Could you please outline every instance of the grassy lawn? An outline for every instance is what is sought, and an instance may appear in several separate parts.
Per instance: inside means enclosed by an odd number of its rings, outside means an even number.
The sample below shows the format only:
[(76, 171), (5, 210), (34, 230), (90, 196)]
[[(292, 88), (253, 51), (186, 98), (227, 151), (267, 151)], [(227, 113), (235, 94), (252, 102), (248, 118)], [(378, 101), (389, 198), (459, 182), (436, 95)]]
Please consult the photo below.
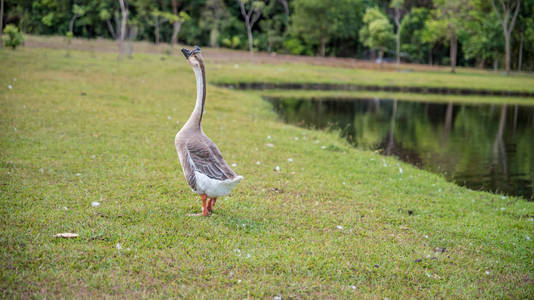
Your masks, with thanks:
[(211, 77), (211, 82), (224, 83), (252, 82), (295, 83), (330, 83), (385, 86), (443, 87), (494, 90), (527, 91), (534, 92), (534, 75), (525, 74), (506, 76), (500, 73), (470, 69), (459, 69), (456, 74), (441, 70), (431, 71), (398, 72), (389, 70), (380, 70), (341, 68), (300, 64), (285, 64), (277, 65), (245, 63), (235, 64), (215, 64), (216, 72)]
[[(2, 298), (99, 298), (103, 297), (140, 298), (291, 298), (534, 298), (534, 203), (517, 198), (472, 191), (447, 182), (441, 177), (415, 168), (393, 158), (354, 149), (334, 133), (307, 130), (279, 123), (267, 103), (254, 94), (209, 86), (203, 130), (218, 144), (226, 160), (245, 178), (229, 197), (218, 200), (214, 215), (208, 218), (186, 216), (200, 211), (200, 198), (191, 193), (183, 177), (174, 146), (174, 137), (194, 107), (195, 87), (193, 72), (182, 56), (161, 60), (161, 55), (139, 54), (132, 60), (116, 61), (116, 54), (73, 51), (68, 59), (63, 50), (23, 49), (0, 51), (0, 233), (0, 294)], [(308, 80), (321, 77), (323, 67), (251, 65), (216, 64), (207, 67), (209, 81), (272, 80)], [(530, 76), (500, 78), (496, 88), (534, 89)], [(466, 77), (481, 85), (496, 76), (445, 75), (438, 78), (456, 78), (454, 84), (467, 84)], [(407, 81), (415, 74), (387, 74), (379, 80), (385, 84), (390, 76)], [(79, 233), (77, 239), (56, 239), (53, 235), (62, 232)], [(366, 72), (341, 70), (352, 81)], [(335, 71), (322, 79), (335, 81)], [(268, 73), (281, 67), (286, 71)], [(429, 78), (430, 84), (443, 80)]]

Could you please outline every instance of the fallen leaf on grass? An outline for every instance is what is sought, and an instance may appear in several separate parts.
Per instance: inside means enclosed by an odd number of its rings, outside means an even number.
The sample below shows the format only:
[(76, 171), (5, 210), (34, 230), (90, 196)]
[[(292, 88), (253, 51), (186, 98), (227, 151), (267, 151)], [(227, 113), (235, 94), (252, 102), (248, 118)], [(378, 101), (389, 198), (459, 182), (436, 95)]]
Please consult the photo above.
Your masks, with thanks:
[(54, 237), (59, 238), (75, 238), (79, 236), (78, 234), (74, 233), (59, 233), (54, 236)]

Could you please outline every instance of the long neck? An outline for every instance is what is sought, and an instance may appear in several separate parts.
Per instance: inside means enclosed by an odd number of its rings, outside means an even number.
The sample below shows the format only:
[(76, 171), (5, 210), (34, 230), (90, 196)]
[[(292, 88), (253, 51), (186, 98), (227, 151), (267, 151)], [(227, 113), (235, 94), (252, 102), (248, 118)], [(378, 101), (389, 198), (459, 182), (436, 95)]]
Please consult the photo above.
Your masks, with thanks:
[(196, 104), (194, 109), (187, 123), (188, 123), (192, 126), (200, 128), (201, 127), (201, 123), (203, 112), (206, 95), (206, 82), (204, 65), (201, 61), (198, 67), (193, 67), (196, 79), (197, 93)]

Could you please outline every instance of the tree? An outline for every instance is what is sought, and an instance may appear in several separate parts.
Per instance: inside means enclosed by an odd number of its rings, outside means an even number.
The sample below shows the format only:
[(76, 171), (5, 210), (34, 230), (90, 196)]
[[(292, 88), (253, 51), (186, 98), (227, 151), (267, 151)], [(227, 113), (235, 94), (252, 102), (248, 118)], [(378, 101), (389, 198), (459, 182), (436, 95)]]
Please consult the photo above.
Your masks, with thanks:
[(105, 21), (108, 29), (111, 36), (114, 40), (117, 39), (117, 35), (115, 30), (114, 29), (112, 24), (111, 23), (111, 16), (110, 12), (106, 9), (101, 9), (99, 13), (99, 16), (100, 20)]
[(468, 0), (434, 0), (435, 9), (433, 11), (434, 18), (428, 21), (426, 25), (428, 27), (426, 31), (432, 34), (426, 36), (428, 41), (438, 39), (445, 37), (449, 39), (451, 72), (455, 73), (457, 57), (458, 37), (458, 32), (461, 30), (463, 21), (471, 7)]
[(377, 7), (367, 8), (363, 18), (364, 26), (359, 30), (360, 41), (366, 46), (374, 50), (379, 50), (379, 61), (381, 61), (384, 53), (390, 46), (393, 42), (394, 38), (392, 25), (390, 23), (387, 17)]
[(393, 0), (390, 5), (394, 10), (394, 20), (396, 27), (395, 37), (396, 49), (396, 59), (397, 69), (399, 69), (400, 59), (400, 41), (401, 23), (400, 18), (401, 20), (401, 11), (403, 7), (404, 3), (404, 0)]
[[(242, 0), (238, 0), (242, 16), (245, 20), (245, 24), (247, 32), (250, 53), (253, 54), (253, 41), (252, 28), (257, 21), (260, 17), (263, 9), (265, 7), (265, 3), (262, 1)], [(249, 7), (247, 12), (246, 5), (248, 3), (250, 3)]]
[(268, 5), (264, 8), (263, 14), (265, 17), (260, 21), (259, 25), (262, 33), (260, 33), (258, 46), (268, 50), (268, 52), (272, 52), (276, 49), (282, 47), (284, 40), (284, 36), (287, 31), (289, 23), (289, 19), (283, 6), (279, 5), (279, 1), (270, 1)]
[(83, 16), (85, 13), (85, 8), (78, 5), (74, 4), (72, 11), (73, 12), (73, 16), (70, 21), (69, 26), (69, 32), (73, 34), (73, 29), (75, 20), (79, 17)]
[(119, 0), (122, 18), (121, 19), (120, 35), (119, 46), (119, 50), (120, 54), (119, 55), (119, 59), (122, 59), (122, 57), (124, 50), (124, 42), (126, 34), (126, 26), (128, 14), (128, 10), (125, 4), (125, 0)]
[(491, 3), (498, 18), (503, 28), (503, 32), (505, 40), (505, 69), (507, 74), (511, 73), (510, 72), (510, 48), (511, 34), (514, 27), (517, 16), (519, 11), (520, 5), (520, 0), (499, 0), (500, 4), (501, 4), (502, 12), (499, 10), (495, 4), (495, 0), (491, 0)]
[(475, 8), (469, 12), (469, 17), (464, 20), (465, 34), (463, 46), (465, 59), (476, 59), (476, 64), (483, 68), (487, 62), (492, 60), (495, 62), (499, 57), (499, 51), (502, 47), (501, 29), (497, 17), (487, 2), (483, 0), (476, 0), (472, 2)]
[(11, 24), (8, 24), (4, 29), (5, 36), (3, 36), (3, 43), (4, 41), (6, 47), (10, 47), (14, 50), (20, 45), (24, 42), (22, 34), (19, 32), (18, 28)]
[(318, 53), (321, 57), (326, 55), (326, 44), (333, 39), (341, 39), (345, 38), (357, 40), (358, 30), (361, 26), (361, 18), (363, 11), (363, 4), (361, 0), (333, 0), (329, 1), (317, 0), (297, 0), (294, 2), (294, 10), (291, 17), (292, 23), (292, 31), (294, 35), (300, 36), (309, 44), (314, 45), (318, 45)]
[(429, 10), (425, 8), (413, 8), (403, 19), (401, 23), (400, 35), (401, 47), (402, 52), (407, 53), (409, 60), (422, 63), (426, 54), (428, 53), (428, 63), (432, 65), (432, 49), (431, 45), (433, 42), (428, 42), (423, 39), (425, 32), (425, 24), (430, 16)]
[(202, 17), (199, 23), (200, 27), (203, 27), (208, 29), (210, 33), (209, 36), (209, 45), (212, 47), (219, 47), (219, 37), (221, 25), (223, 19), (228, 19), (229, 15), (227, 8), (223, 0), (207, 0), (205, 7), (201, 14)]
[(3, 18), (4, 4), (4, 0), (0, 0), (0, 48), (2, 48), (2, 40), (3, 22)]
[(289, 18), (290, 15), (289, 10), (288, 0), (278, 0), (279, 3), (283, 6), (286, 17)]
[(160, 42), (160, 25), (168, 20), (165, 13), (156, 9), (151, 12), (152, 17), (153, 15), (154, 22), (153, 20), (154, 26), (154, 31), (155, 43), (157, 46)]
[[(516, 40), (519, 40), (517, 67), (518, 72), (522, 71), (523, 65), (524, 51), (530, 51), (534, 50), (532, 47), (527, 47), (525, 50), (524, 45), (534, 45), (534, 18), (532, 18), (532, 13), (534, 13), (534, 3), (532, 0), (530, 3), (526, 2), (523, 2), (525, 8), (520, 10), (520, 15), (518, 18), (518, 23), (519, 31), (517, 33)], [(531, 56), (532, 58), (532, 52), (530, 52)]]
[(169, 22), (173, 24), (173, 33), (171, 39), (171, 46), (174, 47), (174, 46), (177, 42), (177, 37), (183, 23), (191, 18), (189, 16), (186, 12), (182, 11), (178, 11), (178, 7), (179, 5), (178, 0), (172, 0), (172, 5), (173, 15), (167, 15), (167, 20), (168, 18)]

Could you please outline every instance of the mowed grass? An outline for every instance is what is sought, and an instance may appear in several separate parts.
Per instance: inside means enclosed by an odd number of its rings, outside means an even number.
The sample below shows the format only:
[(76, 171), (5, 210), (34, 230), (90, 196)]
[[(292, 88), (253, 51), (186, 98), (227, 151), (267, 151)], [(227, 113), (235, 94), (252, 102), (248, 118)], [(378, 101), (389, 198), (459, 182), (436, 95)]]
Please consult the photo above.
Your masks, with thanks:
[[(472, 191), (445, 181), (442, 177), (415, 168), (392, 158), (352, 148), (334, 133), (307, 130), (280, 123), (266, 102), (254, 94), (209, 86), (203, 130), (218, 144), (226, 160), (245, 178), (229, 197), (218, 200), (214, 214), (210, 218), (191, 217), (187, 214), (200, 212), (200, 199), (190, 191), (182, 175), (174, 145), (174, 135), (186, 121), (194, 105), (195, 87), (193, 72), (182, 56), (162, 58), (158, 55), (142, 54), (118, 63), (115, 54), (74, 52), (67, 58), (64, 50), (24, 49), (0, 51), (0, 204), (0, 291), (2, 298), (179, 298), (364, 298), (530, 298), (534, 297), (534, 204), (518, 198)], [(215, 77), (221, 69), (234, 67), (207, 65), (208, 79)], [(62, 232), (79, 233), (77, 239), (57, 239), (53, 235)], [(236, 76), (255, 69), (235, 70)], [(99, 207), (91, 207), (93, 201), (101, 202)]]
[(524, 73), (507, 76), (501, 72), (485, 71), (467, 68), (459, 68), (455, 74), (443, 70), (425, 71), (408, 71), (398, 72), (389, 70), (344, 68), (298, 64), (283, 64), (275, 65), (252, 63), (248, 63), (245, 56), (242, 63), (230, 63), (226, 64), (216, 63), (217, 71), (211, 76), (212, 82), (228, 84), (243, 82), (295, 83), (325, 83), (388, 86), (458, 88), (488, 90), (498, 90), (534, 92), (534, 75)]

